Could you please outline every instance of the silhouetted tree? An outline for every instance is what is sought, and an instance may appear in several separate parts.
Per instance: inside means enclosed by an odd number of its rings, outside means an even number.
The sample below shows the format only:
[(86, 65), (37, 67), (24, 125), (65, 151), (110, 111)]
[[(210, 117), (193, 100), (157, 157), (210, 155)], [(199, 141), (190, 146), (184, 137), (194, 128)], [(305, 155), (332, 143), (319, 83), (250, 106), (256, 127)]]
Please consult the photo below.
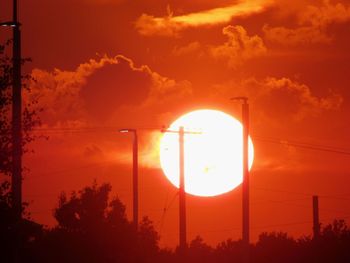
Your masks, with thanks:
[(242, 240), (235, 241), (231, 239), (222, 242), (217, 245), (215, 253), (216, 254), (217, 262), (224, 262), (224, 263), (233, 261), (238, 263), (243, 262), (243, 251), (244, 245), (242, 241)]
[(253, 251), (253, 261), (259, 263), (279, 262), (283, 263), (294, 262), (292, 263), (298, 262), (299, 259), (297, 242), (291, 237), (289, 237), (287, 233), (279, 232), (274, 232), (270, 233), (264, 232), (259, 237), (259, 239), (255, 246), (255, 248)]
[(344, 220), (334, 220), (334, 222), (321, 228), (320, 238), (314, 240), (310, 238), (304, 238), (299, 240), (300, 246), (302, 249), (302, 254), (303, 262), (317, 262), (321, 263), (326, 262), (336, 262), (341, 263), (350, 262), (350, 230)]
[[(6, 54), (6, 47), (12, 42), (9, 41), (3, 45), (0, 45), (0, 132), (1, 136), (0, 145), (0, 174), (8, 175), (11, 173), (12, 161), (12, 148), (11, 119), (12, 91), (12, 74), (13, 76), (12, 59)], [(37, 101), (33, 98), (30, 100), (24, 101), (24, 105), (22, 113), (23, 141), (23, 153), (28, 150), (25, 146), (36, 138), (31, 132), (34, 127), (40, 124), (40, 119), (38, 114), (42, 109), (36, 107)], [(24, 81), (23, 88), (25, 92), (30, 92), (29, 86), (26, 84), (27, 80), (31, 79), (30, 75), (21, 76)], [(23, 64), (31, 59), (22, 59)]]
[(204, 263), (209, 262), (214, 262), (214, 254), (213, 256), (214, 249), (205, 243), (202, 237), (198, 236), (190, 242), (187, 253), (188, 255), (188, 262), (200, 262)]
[(11, 78), (12, 76), (12, 67), (11, 62), (9, 57), (5, 55), (5, 47), (8, 43), (5, 45), (0, 45), (0, 132), (1, 136), (0, 145), (0, 173), (9, 174), (11, 170), (11, 162), (10, 158), (11, 154), (11, 141), (10, 132), (11, 124), (9, 120), (10, 116), (11, 95), (10, 90), (10, 86), (12, 82)]
[(147, 217), (144, 217), (140, 223), (139, 225), (138, 234), (138, 246), (147, 253), (148, 257), (153, 256), (155, 256), (159, 249), (158, 245), (159, 239), (159, 235), (154, 228), (152, 221)]
[[(32, 254), (32, 250), (33, 246), (38, 239), (40, 239), (43, 233), (42, 225), (36, 223), (31, 220), (28, 213), (24, 212), (24, 217), (19, 224), (14, 225), (15, 219), (15, 215), (11, 206), (11, 202), (10, 183), (7, 181), (5, 181), (0, 184), (0, 256), (1, 262), (12, 262), (14, 250), (15, 240), (17, 243), (17, 239), (14, 238), (19, 236), (19, 243), (20, 251), (21, 255), (25, 258), (30, 258)], [(24, 203), (24, 208), (26, 205)]]
[[(13, 73), (12, 60), (6, 53), (6, 47), (12, 42), (10, 41), (0, 46), (0, 132), (1, 136), (0, 141), (0, 179), (5, 180), (1, 182), (0, 191), (0, 247), (2, 256), (1, 258), (2, 262), (6, 262), (11, 256), (14, 246), (20, 246), (20, 253), (25, 253), (29, 252), (29, 248), (35, 240), (42, 232), (42, 226), (31, 221), (29, 215), (25, 213), (25, 209), (23, 209), (23, 220), (15, 224), (16, 222), (12, 207), (12, 200), (10, 190), (10, 184), (7, 178), (3, 179), (3, 175), (10, 175), (12, 170), (12, 143), (11, 124), (12, 88), (12, 77)], [(33, 106), (38, 102), (34, 100), (29, 101), (25, 101), (22, 113), (23, 140), (22, 143), (23, 153), (29, 149), (25, 146), (37, 137), (30, 134), (34, 126), (40, 123), (38, 112)], [(24, 84), (23, 87), (26, 92), (29, 92), (29, 87)], [(29, 75), (20, 77), (26, 80), (30, 79)], [(23, 64), (30, 59), (23, 59), (22, 62)], [(22, 206), (27, 206), (24, 202)]]
[(145, 262), (154, 262), (158, 254), (158, 235), (149, 219), (144, 218), (139, 225), (139, 231), (136, 232), (131, 222), (128, 221), (125, 212), (125, 207), (117, 197), (109, 201), (109, 195), (112, 187), (108, 184), (97, 185), (95, 181), (92, 186), (86, 187), (77, 193), (73, 192), (68, 199), (64, 192), (59, 198), (58, 206), (54, 211), (54, 216), (58, 222), (57, 226), (47, 232), (39, 247), (46, 252), (38, 256), (38, 262)]

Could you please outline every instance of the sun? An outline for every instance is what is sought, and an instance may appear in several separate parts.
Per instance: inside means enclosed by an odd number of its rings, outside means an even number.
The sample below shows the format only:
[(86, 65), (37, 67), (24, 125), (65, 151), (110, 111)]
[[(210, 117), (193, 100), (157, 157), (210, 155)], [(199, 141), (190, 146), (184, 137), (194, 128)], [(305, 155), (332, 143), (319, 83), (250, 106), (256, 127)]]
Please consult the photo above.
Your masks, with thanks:
[[(231, 116), (221, 111), (204, 109), (190, 112), (182, 116), (172, 123), (168, 130), (173, 130), (178, 131), (179, 127), (183, 126), (185, 131), (194, 132), (185, 134), (184, 143), (185, 181), (185, 191), (190, 194), (198, 196), (216, 196), (230, 191), (241, 184), (243, 176), (242, 159), (242, 124), (237, 120)], [(173, 133), (165, 132), (160, 143), (160, 160), (161, 166), (166, 176), (174, 186), (179, 187), (179, 137), (178, 133)], [(249, 169), (251, 168), (254, 156), (254, 148), (251, 140), (249, 137)]]

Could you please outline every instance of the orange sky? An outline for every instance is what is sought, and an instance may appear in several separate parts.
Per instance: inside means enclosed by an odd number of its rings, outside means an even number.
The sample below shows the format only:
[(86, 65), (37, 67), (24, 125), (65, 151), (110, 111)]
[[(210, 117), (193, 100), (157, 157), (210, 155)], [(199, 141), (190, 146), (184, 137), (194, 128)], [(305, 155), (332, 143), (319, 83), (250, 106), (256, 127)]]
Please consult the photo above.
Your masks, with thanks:
[[(336, 218), (348, 218), (350, 211), (349, 198), (350, 155), (306, 149), (283, 143), (288, 140), (322, 146), (331, 146), (350, 152), (349, 92), (350, 58), (350, 6), (348, 1), (300, 1), (242, 1), (177, 0), (165, 2), (158, 0), (137, 1), (115, 0), (20, 1), (20, 18), (22, 23), (23, 55), (32, 58), (33, 62), (25, 66), (25, 72), (32, 72), (36, 82), (31, 83), (33, 94), (43, 109), (41, 134), (49, 135), (50, 140), (39, 140), (31, 145), (36, 153), (25, 156), (25, 164), (31, 171), (25, 173), (23, 189), (25, 199), (31, 202), (32, 217), (43, 224), (54, 225), (52, 211), (62, 190), (70, 192), (91, 184), (94, 178), (99, 182), (111, 182), (114, 190), (127, 205), (131, 217), (131, 136), (116, 133), (118, 128), (145, 128), (140, 130), (140, 214), (150, 216), (161, 235), (161, 245), (173, 247), (178, 242), (177, 199), (172, 203), (176, 190), (161, 173), (156, 149), (161, 134), (152, 128), (168, 125), (180, 115), (190, 110), (204, 108), (220, 109), (240, 119), (240, 107), (228, 99), (234, 96), (249, 96), (251, 111), (251, 131), (255, 147), (255, 160), (251, 174), (251, 223), (253, 241), (263, 231), (287, 231), (296, 236), (311, 233), (312, 226), (311, 195), (320, 194), (320, 219), (325, 224)], [(239, 239), (241, 231), (241, 187), (229, 193), (215, 198), (188, 197), (188, 222), (189, 240), (200, 234), (211, 246), (228, 238)], [(1, 1), (0, 21), (10, 20), (10, 1)], [(1, 29), (0, 40), (10, 37), (7, 29)], [(163, 207), (170, 207), (164, 215)]]

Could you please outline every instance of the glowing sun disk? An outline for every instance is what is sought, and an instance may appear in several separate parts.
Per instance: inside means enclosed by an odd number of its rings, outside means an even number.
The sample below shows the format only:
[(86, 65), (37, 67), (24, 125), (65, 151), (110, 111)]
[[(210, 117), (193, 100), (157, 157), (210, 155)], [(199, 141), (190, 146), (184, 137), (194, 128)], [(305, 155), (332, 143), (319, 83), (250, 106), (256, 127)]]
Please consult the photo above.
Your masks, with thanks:
[[(184, 138), (185, 166), (185, 190), (187, 193), (199, 196), (213, 196), (225, 193), (230, 191), (239, 185), (242, 181), (243, 174), (242, 163), (242, 124), (230, 115), (216, 110), (197, 110), (184, 115), (171, 124), (169, 130), (179, 130), (180, 125), (184, 127), (185, 131), (199, 133), (186, 133)], [(165, 133), (161, 140), (160, 147), (160, 158), (161, 166), (166, 176), (174, 186), (179, 187), (179, 135), (176, 133)], [(249, 137), (249, 169), (253, 161), (254, 153), (253, 144)]]

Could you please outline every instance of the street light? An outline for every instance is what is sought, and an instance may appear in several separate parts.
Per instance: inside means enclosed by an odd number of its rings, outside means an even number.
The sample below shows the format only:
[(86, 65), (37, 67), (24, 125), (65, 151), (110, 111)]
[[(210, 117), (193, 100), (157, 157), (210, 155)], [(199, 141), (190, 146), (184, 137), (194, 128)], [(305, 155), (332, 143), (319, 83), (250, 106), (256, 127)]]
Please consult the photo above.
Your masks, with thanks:
[(135, 230), (139, 229), (138, 228), (138, 143), (137, 130), (135, 129), (120, 129), (119, 132), (122, 133), (132, 133), (133, 135), (133, 222)]
[(13, 31), (12, 53), (13, 53), (12, 65), (13, 69), (12, 80), (12, 150), (12, 177), (11, 183), (12, 203), (15, 219), (15, 226), (17, 229), (14, 240), (13, 263), (21, 262), (20, 238), (19, 233), (19, 224), (22, 218), (22, 144), (22, 93), (21, 70), (21, 34), (20, 27), (21, 25), (18, 21), (18, 17), (17, 10), (18, 0), (13, 0), (13, 21), (5, 22), (0, 23), (0, 26), (7, 27), (12, 27)]
[(13, 0), (13, 21), (0, 22), (0, 26), (13, 28), (13, 45), (12, 49), (13, 55), (12, 64), (13, 62), (12, 87), (12, 175), (11, 190), (13, 197), (12, 205), (14, 210), (16, 220), (19, 222), (22, 217), (22, 96), (21, 89), (22, 85), (21, 80), (21, 33), (20, 28), (21, 24), (18, 22), (17, 9), (17, 0)]
[(9, 21), (5, 22), (0, 23), (0, 26), (7, 27), (19, 27), (21, 24), (17, 22)]

